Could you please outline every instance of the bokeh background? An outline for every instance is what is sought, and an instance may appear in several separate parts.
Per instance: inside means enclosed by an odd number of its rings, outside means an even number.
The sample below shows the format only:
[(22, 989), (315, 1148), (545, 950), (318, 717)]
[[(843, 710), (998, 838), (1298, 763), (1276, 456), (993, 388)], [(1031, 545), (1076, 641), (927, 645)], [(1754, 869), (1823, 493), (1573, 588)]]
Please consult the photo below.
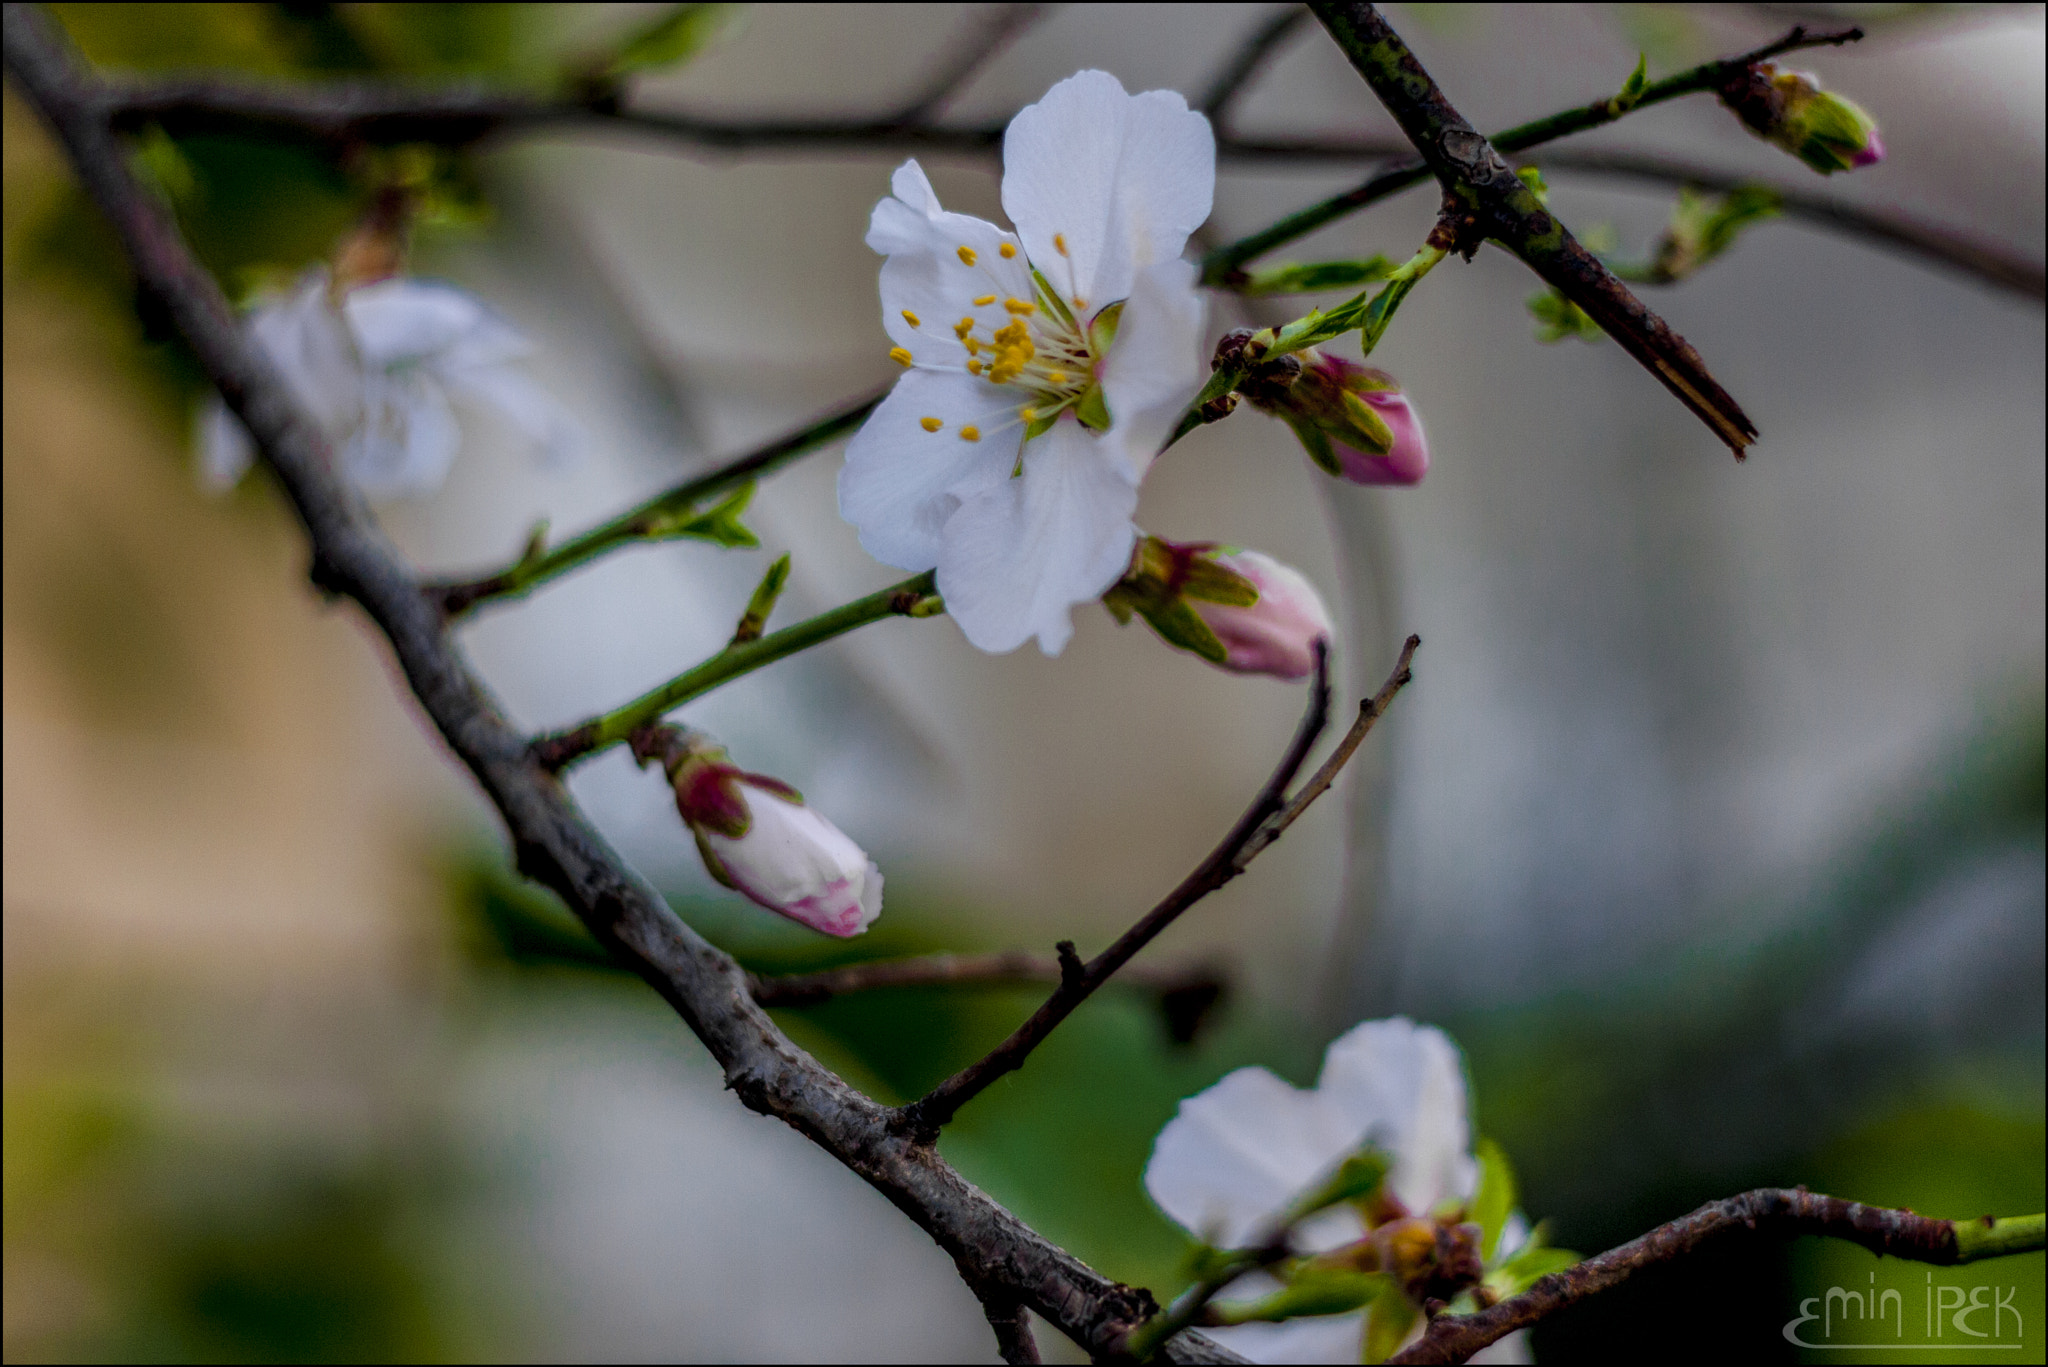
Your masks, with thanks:
[[(1535, 343), (1526, 271), (1497, 251), (1434, 272), (1378, 352), (1426, 415), (1436, 464), (1418, 489), (1369, 491), (1324, 480), (1279, 427), (1248, 411), (1186, 440), (1150, 476), (1140, 521), (1161, 534), (1262, 547), (1305, 568), (1343, 613), (1338, 666), (1350, 696), (1375, 684), (1407, 631), (1426, 638), (1416, 680), (1333, 800), (1148, 952), (1158, 964), (1216, 964), (1232, 991), (1193, 1045), (1175, 1045), (1143, 994), (1111, 990), (964, 1116), (943, 1147), (971, 1178), (1105, 1272), (1170, 1293), (1186, 1247), (1138, 1186), (1149, 1143), (1181, 1097), (1253, 1061), (1309, 1082), (1324, 1042), (1358, 1019), (1400, 1011), (1444, 1025), (1467, 1050), (1479, 1128), (1504, 1143), (1556, 1241), (1591, 1251), (1743, 1186), (1791, 1183), (1956, 1218), (2043, 1204), (2044, 337), (2040, 303), (1863, 241), (1782, 219), (1652, 303), (1697, 345), (1765, 434), (1743, 466), (1611, 344)], [(5, 103), (5, 1357), (336, 1361), (435, 1358), (994, 1360), (986, 1326), (944, 1257), (883, 1201), (792, 1132), (740, 1109), (674, 1016), (511, 871), (491, 813), (426, 732), (370, 630), (309, 591), (300, 533), (260, 476), (222, 500), (199, 492), (188, 443), (198, 378), (142, 320), (110, 239), (11, 89)], [(883, 863), (889, 910), (865, 941), (825, 946), (708, 883), (657, 779), (613, 752), (572, 782), (607, 834), (701, 931), (764, 970), (942, 948), (1100, 946), (1199, 858), (1250, 796), (1296, 722), (1299, 690), (1222, 673), (1085, 611), (1064, 657), (978, 655), (946, 620), (886, 623), (731, 686), (685, 711), (747, 763), (798, 784)], [(481, 420), (439, 495), (383, 511), (400, 543), (430, 570), (483, 569), (514, 552), (538, 517), (571, 531), (888, 378), (864, 219), (898, 157), (886, 153), (710, 155), (636, 135), (523, 136), (449, 161), (415, 268), (474, 289), (542, 343), (536, 372), (594, 434), (581, 465), (551, 473)], [(1800, 58), (1879, 116), (1891, 158), (1823, 189), (2043, 256), (2043, 16), (2039, 6), (1404, 6), (1392, 16), (1465, 114), (1493, 128), (1612, 92), (1642, 51), (1655, 74), (1752, 45), (1817, 12), (1869, 21), (1863, 45)], [(835, 516), (833, 452), (770, 479), (754, 503), (763, 552), (635, 548), (466, 627), (463, 641), (515, 718), (540, 729), (613, 705), (717, 647), (768, 555), (795, 554), (785, 621), (891, 581)], [(662, 6), (58, 5), (87, 54), (112, 67), (476, 77), (536, 90)], [(635, 79), (636, 103), (722, 115), (868, 115), (902, 103), (988, 6), (784, 6), (744, 10), (690, 63)], [(1539, 1331), (1538, 1354), (1781, 1355), (1799, 1299), (1877, 1268), (1859, 1249), (1750, 1247), (1645, 1280)], [(239, 292), (321, 257), (364, 203), (360, 178), (295, 149), (198, 138), (149, 152), (207, 261)], [(1054, 6), (959, 94), (946, 120), (996, 121), (1081, 66), (1198, 97), (1267, 6)], [(781, 1015), (789, 1032), (878, 1098), (904, 1100), (1001, 1037), (1032, 993), (896, 991)], [(1371, 97), (1312, 24), (1297, 30), (1239, 107), (1241, 132), (1393, 134)], [(1651, 110), (1585, 139), (1806, 185), (1812, 176), (1703, 99)], [(1220, 240), (1355, 181), (1359, 168), (1225, 164), (1211, 230)], [(1554, 207), (1640, 253), (1661, 228), (1670, 192), (1554, 171)], [(1434, 208), (1423, 190), (1331, 227), (1287, 257), (1406, 255)], [(948, 207), (999, 217), (992, 157), (925, 157)], [(2039, 1254), (1942, 1281), (2018, 1287), (2031, 1357), (2044, 1351)], [(1921, 1269), (1885, 1269), (1916, 1306)]]

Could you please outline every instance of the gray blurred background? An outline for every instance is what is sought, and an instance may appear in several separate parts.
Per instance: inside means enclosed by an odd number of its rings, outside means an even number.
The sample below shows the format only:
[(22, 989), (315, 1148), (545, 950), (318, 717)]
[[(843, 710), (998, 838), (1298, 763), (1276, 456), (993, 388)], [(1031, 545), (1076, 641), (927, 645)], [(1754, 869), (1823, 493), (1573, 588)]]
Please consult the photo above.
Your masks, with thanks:
[[(1310, 1079), (1322, 1042), (1358, 1019), (1399, 1011), (1446, 1025), (1468, 1050), (1479, 1122), (1521, 1165), (1526, 1208), (1590, 1250), (1743, 1184), (1789, 1181), (1950, 1216), (2042, 1201), (2044, 436), (2041, 304), (1887, 248), (1783, 218), (1651, 304), (1696, 345), (1764, 434), (1742, 465), (1613, 344), (1535, 343), (1526, 270), (1498, 250), (1433, 272), (1377, 352), (1423, 413), (1434, 465), (1417, 489), (1362, 490), (1315, 472), (1283, 428), (1250, 411), (1193, 435), (1153, 468), (1139, 516), (1149, 532), (1258, 547), (1302, 567), (1340, 610), (1343, 696), (1371, 691), (1410, 630), (1425, 638), (1412, 686), (1331, 800), (1148, 953), (1225, 968), (1233, 994), (1202, 1041), (1175, 1049), (1137, 996), (1105, 1002), (967, 1116), (947, 1151), (977, 1181), (1112, 1274), (1172, 1291), (1181, 1243), (1136, 1187), (1149, 1139), (1178, 1099), (1246, 1061)], [(296, 531), (260, 479), (220, 503), (198, 495), (184, 444), (193, 380), (138, 332), (44, 134), (9, 92), (7, 155), (5, 773), (7, 1356), (992, 1360), (986, 1325), (940, 1253), (822, 1152), (732, 1103), (700, 1049), (648, 993), (584, 965), (574, 929), (509, 875), (491, 814), (435, 747), (360, 622), (312, 600)], [(488, 220), (421, 239), (416, 268), (474, 289), (541, 342), (537, 374), (595, 433), (577, 469), (549, 473), (482, 421), (438, 496), (384, 512), (401, 545), (432, 571), (482, 569), (514, 553), (537, 517), (568, 533), (889, 378), (864, 222), (899, 154), (711, 154), (615, 132), (522, 138), (470, 160)], [(1063, 657), (979, 655), (947, 620), (885, 623), (731, 686), (684, 711), (747, 764), (797, 784), (883, 864), (889, 910), (859, 954), (1108, 940), (1201, 857), (1254, 792), (1300, 714), (1299, 689), (1223, 674), (1088, 609)], [(2039, 262), (2043, 245), (2043, 11), (2037, 6), (1408, 6), (1389, 13), (1465, 115), (1491, 129), (1612, 93), (1643, 51), (1654, 75), (1757, 44), (1818, 10), (1871, 20), (1867, 42), (1797, 59), (1877, 114), (1890, 159), (1824, 183), (1701, 98), (1644, 111), (1573, 145), (1665, 153), (1957, 228)], [(474, 622), (463, 641), (519, 723), (553, 728), (636, 694), (718, 647), (768, 555), (794, 553), (785, 621), (892, 582), (836, 516), (831, 452), (772, 477), (753, 503), (765, 553), (638, 547)], [(363, 5), (281, 20), (261, 6), (57, 7), (99, 61), (302, 73), (322, 22), (398, 71), (481, 70), (517, 83), (661, 7), (545, 7), (434, 21)], [(867, 115), (901, 103), (989, 6), (756, 6), (688, 67), (638, 79), (634, 103), (727, 117)], [(1271, 6), (1054, 6), (946, 107), (947, 122), (996, 122), (1078, 68), (1197, 96)], [(1021, 1019), (1030, 995), (909, 993), (785, 1018), (793, 1035), (880, 1097), (911, 1095)], [(655, 779), (613, 751), (571, 783), (608, 835), (704, 932), (764, 968), (819, 962), (820, 946), (711, 885)], [(1312, 23), (1295, 31), (1237, 108), (1242, 134), (1394, 136), (1371, 95)], [(1800, 1285), (1837, 1275), (1831, 1254), (1805, 1250), (1702, 1272), (1726, 1310), (1698, 1351), (1773, 1352)], [(1223, 241), (1357, 181), (1364, 168), (1223, 164), (1211, 234)], [(1642, 255), (1663, 226), (1671, 189), (1551, 171), (1552, 207)], [(324, 251), (347, 191), (277, 203), (217, 257), (298, 265)], [(1278, 254), (1298, 261), (1412, 252), (1435, 209), (1419, 189)], [(922, 157), (947, 207), (1000, 218), (993, 156)], [(1604, 1323), (1561, 1323), (1538, 1351), (1591, 1352), (1659, 1319), (1656, 1287)], [(195, 149), (225, 211), (257, 154)], [(2023, 1274), (2040, 1343), (2040, 1257)], [(1216, 299), (1212, 332), (1248, 316)]]

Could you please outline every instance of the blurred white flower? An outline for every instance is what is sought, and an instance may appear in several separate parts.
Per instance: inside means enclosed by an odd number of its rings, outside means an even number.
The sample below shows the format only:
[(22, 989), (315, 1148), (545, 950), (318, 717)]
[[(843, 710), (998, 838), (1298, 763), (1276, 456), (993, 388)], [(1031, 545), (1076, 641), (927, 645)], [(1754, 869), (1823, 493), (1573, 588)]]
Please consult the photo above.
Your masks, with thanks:
[(839, 483), (841, 511), (876, 558), (907, 570), (934, 568), (949, 611), (972, 643), (986, 651), (1007, 652), (1035, 635), (1046, 654), (1058, 654), (1071, 635), (1070, 608), (1102, 595), (1130, 563), (1138, 482), (1206, 373), (1194, 266), (1179, 259), (1187, 237), (1211, 212), (1215, 143), (1206, 119), (1170, 91), (1128, 95), (1113, 75), (1083, 70), (1014, 117), (1004, 139), (1003, 205), (1017, 231), (944, 210), (914, 159), (894, 172), (893, 195), (877, 204), (866, 241), (885, 257), (880, 288), (893, 357), (909, 371), (850, 443)]
[[(532, 354), (532, 343), (472, 296), (451, 286), (403, 278), (384, 279), (347, 291), (336, 304), (325, 268), (309, 270), (287, 294), (258, 305), (247, 320), (248, 335), (278, 369), (297, 400), (328, 435), (342, 474), (369, 498), (415, 497), (440, 487), (461, 441), (451, 397), (494, 411), (527, 437), (550, 463), (566, 460), (580, 445), (580, 427), (570, 413), (513, 363)], [(216, 394), (201, 409), (198, 438), (202, 481), (218, 491), (233, 487), (253, 462), (254, 442)]]
[[(1183, 1103), (1156, 1141), (1144, 1178), (1147, 1191), (1162, 1210), (1193, 1235), (1217, 1247), (1251, 1247), (1270, 1239), (1288, 1206), (1330, 1177), (1344, 1158), (1370, 1143), (1392, 1163), (1374, 1217), (1376, 1225), (1466, 1202), (1477, 1188), (1480, 1167), (1471, 1152), (1462, 1057), (1441, 1031), (1399, 1017), (1358, 1025), (1330, 1045), (1315, 1089), (1299, 1090), (1264, 1068), (1241, 1068)], [(1260, 1362), (1359, 1362), (1365, 1339), (1367, 1310), (1352, 1313), (1204, 1330), (1234, 1350)], [(1357, 1243), (1368, 1235), (1367, 1220), (1354, 1205), (1337, 1205), (1296, 1226), (1292, 1244), (1299, 1253), (1319, 1253)], [(1493, 1346), (1474, 1361), (1526, 1361), (1519, 1334)], [(1501, 1239), (1504, 1250), (1518, 1246), (1528, 1233), (1517, 1216)], [(1276, 1283), (1260, 1274), (1241, 1283), (1244, 1288), (1270, 1291)], [(1419, 1315), (1405, 1343), (1421, 1334)]]

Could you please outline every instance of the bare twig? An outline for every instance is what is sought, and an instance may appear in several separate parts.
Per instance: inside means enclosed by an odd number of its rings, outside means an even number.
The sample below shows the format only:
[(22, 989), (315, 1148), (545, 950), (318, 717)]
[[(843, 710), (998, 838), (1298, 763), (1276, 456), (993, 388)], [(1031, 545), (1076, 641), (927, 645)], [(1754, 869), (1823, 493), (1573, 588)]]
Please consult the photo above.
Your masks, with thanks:
[[(898, 959), (869, 961), (813, 972), (750, 978), (753, 994), (759, 1004), (776, 1008), (815, 1005), (842, 995), (882, 988), (967, 985), (987, 986), (1057, 984), (1062, 978), (1058, 957), (1018, 950), (980, 954), (941, 953)], [(1119, 980), (1127, 985), (1164, 994), (1194, 988), (1213, 988), (1221, 982), (1214, 968), (1197, 967), (1185, 969), (1133, 968)]]
[(1231, 110), (1250, 82), (1278, 46), (1310, 17), (1307, 10), (1298, 5), (1290, 5), (1257, 28), (1232, 56), (1229, 62), (1216, 78), (1198, 106), (1209, 118), (1220, 136), (1229, 121)]
[(1004, 1362), (1010, 1364), (1035, 1364), (1042, 1361), (1025, 1307), (1013, 1296), (999, 1292), (983, 1295), (982, 1302), (985, 1316), (996, 1338), (999, 1354)]
[(1712, 377), (1698, 353), (1645, 305), (1541, 204), (1534, 190), (1515, 175), (1490, 143), (1465, 120), (1374, 6), (1353, 0), (1310, 0), (1310, 7), (1397, 122), (1444, 189), (1445, 205), (1439, 232), (1468, 257), (1484, 239), (1497, 241), (1587, 314), (1688, 407), (1740, 458), (1758, 433), (1752, 421)]
[(1757, 1189), (1709, 1204), (1617, 1248), (1541, 1279), (1522, 1294), (1470, 1315), (1441, 1315), (1434, 1319), (1422, 1338), (1390, 1360), (1403, 1363), (1457, 1363), (1515, 1330), (1534, 1324), (1560, 1309), (1621, 1284), (1638, 1271), (1688, 1255), (1706, 1243), (1727, 1236), (1770, 1236), (1823, 1235), (1855, 1242), (1877, 1254), (1942, 1266), (2042, 1248), (2042, 1216), (1959, 1222), (1926, 1218), (1907, 1211), (1868, 1206), (1799, 1189)]
[[(1268, 824), (1281, 820), (1280, 830), (1293, 819), (1286, 793), (1328, 721), (1329, 689), (1326, 646), (1319, 644), (1308, 708), (1285, 755), (1229, 834), (1175, 889), (1098, 956), (1084, 964), (1069, 962), (1059, 985), (1040, 1008), (989, 1054), (968, 1066), (898, 1113), (898, 1122), (914, 1135), (933, 1136), (967, 1103), (1001, 1076), (1022, 1066), (1033, 1050), (1116, 972), (1187, 909), (1243, 872), (1253, 845), (1263, 850), (1279, 833), (1267, 833)], [(1411, 643), (1381, 696), (1388, 699), (1408, 680)]]
[[(669, 1001), (722, 1067), (728, 1086), (747, 1107), (791, 1125), (866, 1180), (930, 1235), (978, 1292), (1007, 1291), (1091, 1352), (1109, 1353), (1157, 1310), (1150, 1294), (1112, 1282), (1052, 1244), (975, 1188), (936, 1153), (891, 1124), (892, 1115), (791, 1043), (752, 999), (740, 966), (681, 922), (593, 829), (553, 775), (538, 763), (456, 647), (441, 614), (336, 470), (326, 439), (298, 407), (276, 369), (251, 346), (219, 286), (193, 256), (161, 200), (138, 184), (105, 116), (109, 102), (48, 17), (29, 5), (5, 7), (5, 60), (16, 87), (54, 133), (84, 188), (113, 226), (143, 293), (159, 307), (250, 434), (308, 532), (314, 582), (357, 603), (382, 631), (422, 708), (505, 821), (522, 872), (558, 893), (595, 936)], [(1167, 1347), (1175, 1360), (1229, 1360), (1219, 1346), (1190, 1332)]]
[(902, 125), (916, 125), (936, 115), (963, 89), (981, 69), (1053, 8), (1050, 4), (1016, 3), (993, 6), (983, 12), (951, 51), (935, 63), (935, 73), (922, 91), (897, 113), (895, 121)]

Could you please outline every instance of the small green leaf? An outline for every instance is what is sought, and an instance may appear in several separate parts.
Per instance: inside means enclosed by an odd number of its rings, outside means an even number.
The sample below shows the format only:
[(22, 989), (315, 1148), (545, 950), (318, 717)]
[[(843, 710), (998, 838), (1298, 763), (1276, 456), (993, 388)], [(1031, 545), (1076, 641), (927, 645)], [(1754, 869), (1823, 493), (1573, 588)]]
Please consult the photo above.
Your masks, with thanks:
[(1227, 657), (1227, 651), (1211, 629), (1187, 600), (1176, 596), (1170, 602), (1139, 604), (1136, 609), (1160, 636), (1171, 645), (1192, 652), (1213, 663), (1222, 663)]
[(1390, 1159), (1378, 1149), (1366, 1148), (1348, 1155), (1324, 1184), (1299, 1200), (1292, 1209), (1290, 1222), (1300, 1220), (1335, 1205), (1369, 1199), (1380, 1190), (1390, 1169)]
[(1297, 1317), (1320, 1316), (1350, 1313), (1376, 1301), (1391, 1283), (1383, 1274), (1362, 1272), (1352, 1268), (1310, 1262), (1299, 1268), (1279, 1291), (1256, 1301), (1213, 1304), (1213, 1314), (1220, 1323), (1278, 1322)]
[(1479, 1182), (1469, 1208), (1468, 1218), (1479, 1225), (1482, 1232), (1480, 1251), (1483, 1262), (1491, 1263), (1497, 1255), (1500, 1236), (1516, 1200), (1516, 1185), (1511, 1166), (1501, 1148), (1490, 1139), (1481, 1139), (1475, 1146), (1474, 1152), (1480, 1166)]
[(759, 638), (786, 583), (791, 565), (791, 556), (786, 552), (771, 565), (754, 591), (731, 639), (731, 644), (739, 645)]
[(1095, 431), (1108, 431), (1112, 424), (1112, 418), (1107, 406), (1102, 388), (1098, 383), (1088, 388), (1074, 408), (1077, 417), (1083, 425)]
[(1185, 575), (1179, 586), (1181, 592), (1188, 598), (1230, 606), (1247, 607), (1255, 605), (1260, 593), (1249, 579), (1203, 556), (1196, 556), (1187, 563)]
[(1647, 54), (1639, 54), (1639, 61), (1619, 93), (1608, 101), (1609, 110), (1616, 116), (1628, 112), (1640, 101), (1648, 86), (1647, 67)]
[(1516, 176), (1531, 192), (1540, 204), (1547, 208), (1548, 189), (1539, 167), (1529, 166), (1516, 170)]
[(669, 65), (692, 58), (717, 38), (742, 9), (738, 5), (710, 3), (677, 4), (666, 14), (626, 38), (603, 71), (614, 78), (645, 69)]
[(1254, 273), (1238, 292), (1248, 295), (1300, 293), (1357, 286), (1385, 280), (1395, 270), (1395, 263), (1382, 254), (1364, 260), (1282, 265)]
[(1604, 333), (1589, 315), (1554, 288), (1531, 297), (1526, 306), (1538, 323), (1537, 340), (1548, 345), (1574, 336), (1589, 342), (1600, 340)]
[(1580, 1261), (1579, 1255), (1569, 1250), (1542, 1246), (1540, 1229), (1522, 1250), (1486, 1277), (1487, 1288), (1502, 1297), (1519, 1295), (1543, 1277), (1569, 1268)]
[(690, 510), (664, 514), (652, 519), (646, 533), (649, 539), (691, 538), (705, 540), (731, 548), (756, 548), (760, 543), (755, 534), (739, 520), (754, 493), (754, 484), (750, 481), (741, 486), (719, 504), (701, 513)]
[(1368, 1309), (1362, 1360), (1366, 1363), (1382, 1363), (1400, 1348), (1420, 1317), (1420, 1311), (1402, 1294), (1392, 1294), (1376, 1298)]
[(1342, 465), (1327, 434), (1308, 422), (1289, 419), (1289, 424), (1315, 464), (1331, 475), (1341, 477), (1343, 473)]

